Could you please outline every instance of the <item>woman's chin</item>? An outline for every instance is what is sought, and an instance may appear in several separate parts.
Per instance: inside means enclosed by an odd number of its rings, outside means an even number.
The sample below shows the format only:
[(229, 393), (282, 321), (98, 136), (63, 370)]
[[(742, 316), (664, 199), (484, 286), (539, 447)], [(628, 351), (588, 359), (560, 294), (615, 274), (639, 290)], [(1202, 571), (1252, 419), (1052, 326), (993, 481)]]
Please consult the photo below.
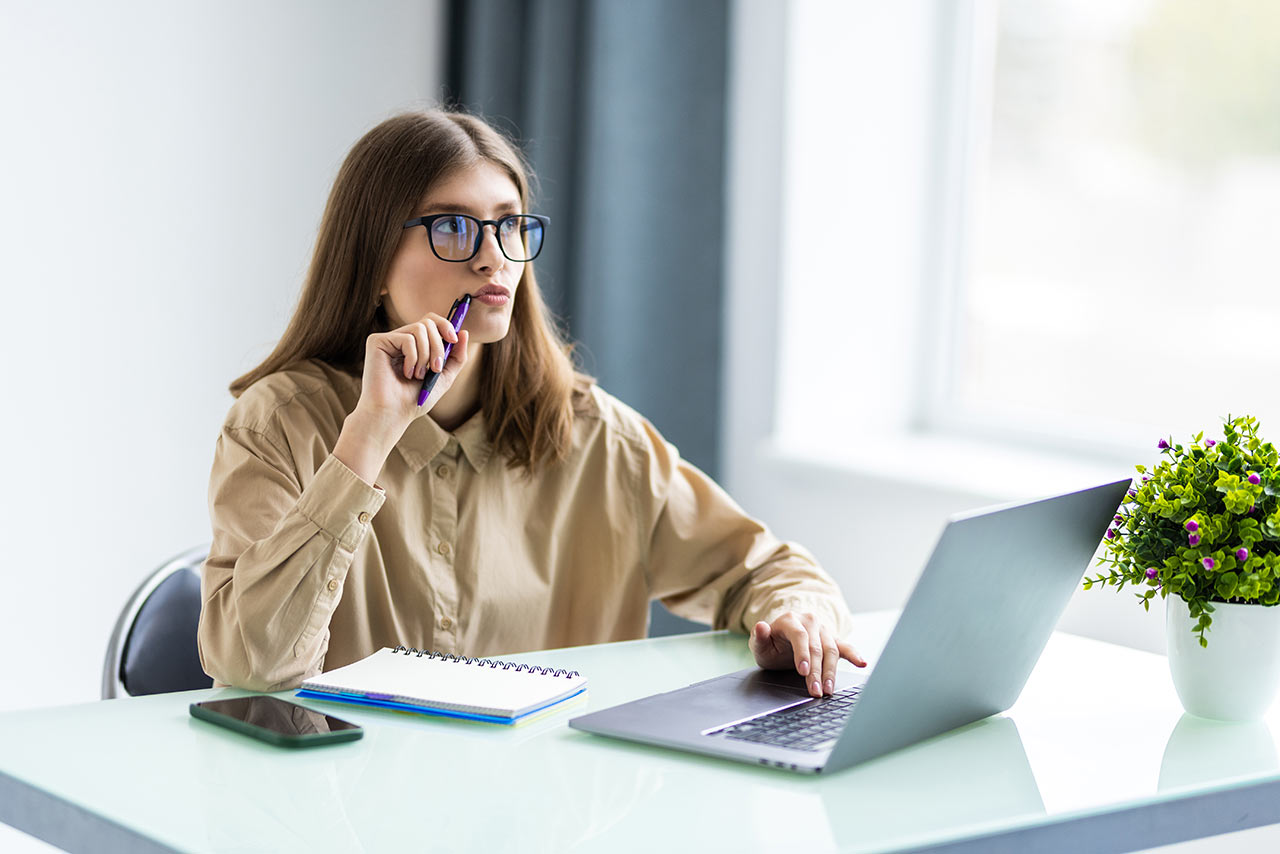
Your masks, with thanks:
[(475, 344), (486, 344), (495, 343), (505, 338), (509, 330), (509, 318), (503, 318), (501, 323), (479, 323), (474, 328), (468, 323), (463, 326), (468, 332), (469, 341)]

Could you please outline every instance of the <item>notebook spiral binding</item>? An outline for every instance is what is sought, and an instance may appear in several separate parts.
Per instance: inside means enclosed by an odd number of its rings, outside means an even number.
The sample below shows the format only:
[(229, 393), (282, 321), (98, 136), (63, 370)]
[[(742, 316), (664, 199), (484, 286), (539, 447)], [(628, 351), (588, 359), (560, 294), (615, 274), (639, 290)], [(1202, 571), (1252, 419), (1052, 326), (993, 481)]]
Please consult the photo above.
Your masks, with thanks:
[(399, 644), (392, 652), (434, 659), (452, 661), (463, 664), (485, 666), (518, 672), (526, 672), (557, 677), (576, 678), (581, 675), (578, 671), (535, 666), (497, 659), (481, 658), (472, 658), (451, 654), (405, 647)]

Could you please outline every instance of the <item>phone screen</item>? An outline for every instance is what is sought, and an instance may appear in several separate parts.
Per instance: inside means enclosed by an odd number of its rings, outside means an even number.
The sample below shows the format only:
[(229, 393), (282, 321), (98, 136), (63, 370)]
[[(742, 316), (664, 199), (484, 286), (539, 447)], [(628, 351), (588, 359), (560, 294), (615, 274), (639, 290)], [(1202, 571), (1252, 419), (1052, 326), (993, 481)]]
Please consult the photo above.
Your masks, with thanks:
[(362, 731), (358, 725), (272, 696), (260, 695), (192, 704), (190, 710), (193, 716), (225, 726), (272, 743), (296, 746), (351, 740), (361, 737)]

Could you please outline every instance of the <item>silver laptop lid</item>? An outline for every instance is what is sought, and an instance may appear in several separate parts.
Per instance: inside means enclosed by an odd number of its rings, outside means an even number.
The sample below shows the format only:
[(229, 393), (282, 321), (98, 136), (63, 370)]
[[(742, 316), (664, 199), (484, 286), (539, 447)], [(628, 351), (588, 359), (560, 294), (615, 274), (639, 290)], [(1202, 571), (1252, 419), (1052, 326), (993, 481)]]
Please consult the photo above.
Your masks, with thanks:
[(1002, 711), (1014, 704), (1132, 481), (1127, 479), (1068, 494), (958, 514), (949, 520), (823, 771), (837, 770)]

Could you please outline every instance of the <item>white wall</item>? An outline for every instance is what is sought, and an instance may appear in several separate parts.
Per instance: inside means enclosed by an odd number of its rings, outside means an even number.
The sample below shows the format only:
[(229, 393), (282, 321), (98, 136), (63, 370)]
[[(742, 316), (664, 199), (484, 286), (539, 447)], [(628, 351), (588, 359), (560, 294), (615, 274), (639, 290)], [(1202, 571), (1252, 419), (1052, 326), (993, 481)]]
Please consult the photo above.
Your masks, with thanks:
[(8, 366), (0, 422), (0, 539), (4, 544), (0, 620), (0, 709), (96, 700), (104, 651), (117, 612), (141, 577), (173, 554), (209, 539), (206, 492), (214, 439), (231, 399), (226, 384), (261, 358), (278, 337), (297, 294), (328, 189), (347, 148), (369, 127), (397, 110), (437, 99), (443, 66), (441, 0), (214, 2), (0, 2), (0, 295), (0, 362)]

